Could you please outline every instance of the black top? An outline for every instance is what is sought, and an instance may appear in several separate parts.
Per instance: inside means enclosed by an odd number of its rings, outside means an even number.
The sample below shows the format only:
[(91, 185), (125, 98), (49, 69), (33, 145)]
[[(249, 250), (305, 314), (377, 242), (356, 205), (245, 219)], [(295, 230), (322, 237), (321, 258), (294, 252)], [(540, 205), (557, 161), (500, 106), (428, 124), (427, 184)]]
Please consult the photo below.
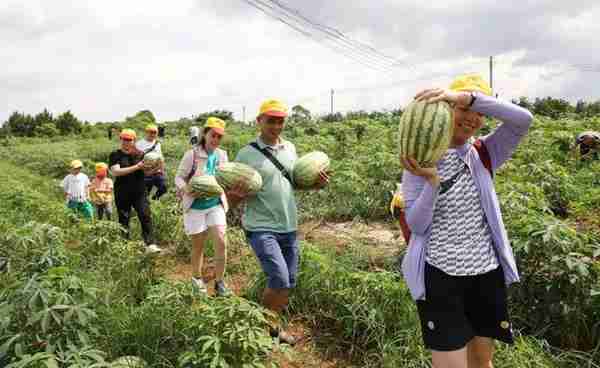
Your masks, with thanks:
[[(117, 176), (114, 183), (114, 188), (115, 192), (123, 193), (140, 194), (145, 193), (144, 174), (141, 169), (127, 175), (121, 176)], [(117, 150), (110, 153), (109, 160), (109, 167), (116, 165), (120, 165), (120, 168), (125, 168), (133, 166), (142, 160), (142, 155), (133, 155), (126, 153), (120, 149)]]

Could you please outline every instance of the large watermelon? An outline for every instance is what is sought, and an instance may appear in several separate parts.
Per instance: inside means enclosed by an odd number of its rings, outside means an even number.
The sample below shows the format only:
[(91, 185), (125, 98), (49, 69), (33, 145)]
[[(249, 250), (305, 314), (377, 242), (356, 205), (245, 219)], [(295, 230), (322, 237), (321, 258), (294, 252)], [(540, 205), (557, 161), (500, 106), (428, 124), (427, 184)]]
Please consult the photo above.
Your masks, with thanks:
[(110, 368), (146, 368), (147, 364), (142, 358), (135, 356), (122, 356), (111, 363)]
[(437, 162), (444, 154), (448, 148), (453, 134), (453, 119), (452, 110), (446, 102), (429, 103), (413, 101), (404, 110), (400, 119), (399, 130), (399, 147), (400, 157), (410, 157), (415, 159), (421, 167), (434, 167)]
[(202, 175), (200, 176), (193, 176), (188, 184), (187, 189), (190, 194), (196, 198), (203, 198), (218, 197), (224, 192), (223, 188), (219, 185), (214, 176), (208, 175)]
[(144, 165), (144, 170), (148, 170), (149, 171), (154, 169), (160, 166), (160, 165), (163, 160), (163, 158), (161, 154), (155, 151), (152, 151), (146, 154), (145, 154), (143, 159)]
[(236, 162), (228, 162), (228, 163), (221, 164), (216, 173), (216, 181), (226, 190), (230, 189), (239, 182), (243, 183), (247, 186), (249, 194), (255, 194), (259, 192), (263, 184), (261, 175), (253, 168), (245, 164)]
[(302, 189), (310, 189), (315, 187), (319, 179), (319, 172), (328, 170), (330, 165), (330, 159), (325, 153), (318, 151), (314, 151), (303, 156), (295, 162), (293, 170), (293, 177), (296, 187)]

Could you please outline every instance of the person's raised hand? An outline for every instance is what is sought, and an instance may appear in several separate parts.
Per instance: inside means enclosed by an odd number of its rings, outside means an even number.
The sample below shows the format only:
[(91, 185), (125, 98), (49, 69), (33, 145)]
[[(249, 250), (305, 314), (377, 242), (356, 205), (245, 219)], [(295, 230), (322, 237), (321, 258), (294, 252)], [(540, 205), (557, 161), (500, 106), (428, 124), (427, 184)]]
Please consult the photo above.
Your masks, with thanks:
[(456, 92), (448, 89), (438, 88), (433, 88), (431, 89), (426, 89), (417, 93), (414, 97), (416, 101), (421, 101), (429, 103), (433, 103), (441, 101), (444, 101), (450, 104), (459, 106), (460, 107), (468, 107), (471, 102), (471, 97), (470, 93), (466, 92)]
[(416, 160), (410, 157), (400, 157), (402, 167), (414, 175), (422, 177), (426, 180), (433, 186), (438, 186), (440, 181), (437, 171), (437, 167), (424, 168), (419, 165)]

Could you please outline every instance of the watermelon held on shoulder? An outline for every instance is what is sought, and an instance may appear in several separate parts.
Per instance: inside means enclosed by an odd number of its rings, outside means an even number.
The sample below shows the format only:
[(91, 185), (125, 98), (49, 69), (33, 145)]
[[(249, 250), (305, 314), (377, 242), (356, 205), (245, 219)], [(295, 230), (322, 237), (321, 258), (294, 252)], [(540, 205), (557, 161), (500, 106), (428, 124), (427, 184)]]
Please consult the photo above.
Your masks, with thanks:
[(416, 160), (421, 167), (434, 167), (448, 149), (453, 133), (454, 126), (452, 110), (449, 105), (445, 102), (428, 103), (420, 101), (413, 101), (404, 110), (400, 119), (399, 128), (399, 153), (400, 157), (410, 157)]
[(309, 189), (313, 188), (317, 185), (319, 178), (319, 173), (322, 171), (328, 171), (330, 164), (330, 159), (324, 152), (318, 151), (314, 151), (303, 156), (295, 162), (293, 170), (293, 177), (296, 187), (302, 189)]
[(247, 188), (250, 195), (256, 194), (261, 190), (263, 183), (261, 175), (253, 168), (245, 164), (237, 162), (228, 162), (219, 166), (219, 167), (215, 175), (216, 180), (226, 191), (231, 189), (239, 182), (243, 183)]
[(193, 176), (187, 185), (187, 190), (193, 197), (198, 198), (207, 198), (216, 197), (220, 196), (224, 192), (223, 188), (219, 185), (214, 176), (208, 175), (200, 175), (196, 176)]

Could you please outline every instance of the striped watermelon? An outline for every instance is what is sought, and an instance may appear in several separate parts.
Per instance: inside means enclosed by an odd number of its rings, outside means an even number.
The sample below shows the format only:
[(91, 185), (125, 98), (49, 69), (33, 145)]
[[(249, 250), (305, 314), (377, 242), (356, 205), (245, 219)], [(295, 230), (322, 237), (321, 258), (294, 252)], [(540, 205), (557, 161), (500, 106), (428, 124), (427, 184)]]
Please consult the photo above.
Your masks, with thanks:
[(144, 170), (152, 170), (159, 167), (161, 163), (163, 160), (163, 158), (161, 154), (155, 151), (152, 151), (144, 155), (143, 162)]
[(247, 186), (249, 194), (255, 194), (259, 192), (263, 184), (261, 175), (253, 168), (245, 164), (236, 162), (228, 162), (219, 166), (215, 176), (217, 181), (225, 190), (229, 190), (237, 183), (241, 181), (243, 183)]
[(216, 197), (220, 196), (224, 192), (223, 188), (219, 185), (214, 176), (208, 175), (199, 175), (197, 176), (193, 176), (188, 184), (187, 189), (192, 196), (196, 198), (205, 198)]
[(110, 368), (146, 368), (147, 364), (142, 358), (135, 356), (122, 356), (111, 363)]
[(314, 151), (303, 156), (295, 162), (293, 170), (293, 176), (296, 187), (302, 189), (311, 189), (317, 184), (319, 177), (319, 172), (328, 170), (330, 165), (330, 159), (325, 153), (318, 151)]
[(421, 167), (434, 167), (437, 162), (444, 154), (448, 148), (453, 134), (453, 119), (452, 110), (446, 102), (429, 103), (413, 101), (404, 110), (400, 119), (399, 130), (399, 147), (400, 157), (411, 157), (415, 159)]

